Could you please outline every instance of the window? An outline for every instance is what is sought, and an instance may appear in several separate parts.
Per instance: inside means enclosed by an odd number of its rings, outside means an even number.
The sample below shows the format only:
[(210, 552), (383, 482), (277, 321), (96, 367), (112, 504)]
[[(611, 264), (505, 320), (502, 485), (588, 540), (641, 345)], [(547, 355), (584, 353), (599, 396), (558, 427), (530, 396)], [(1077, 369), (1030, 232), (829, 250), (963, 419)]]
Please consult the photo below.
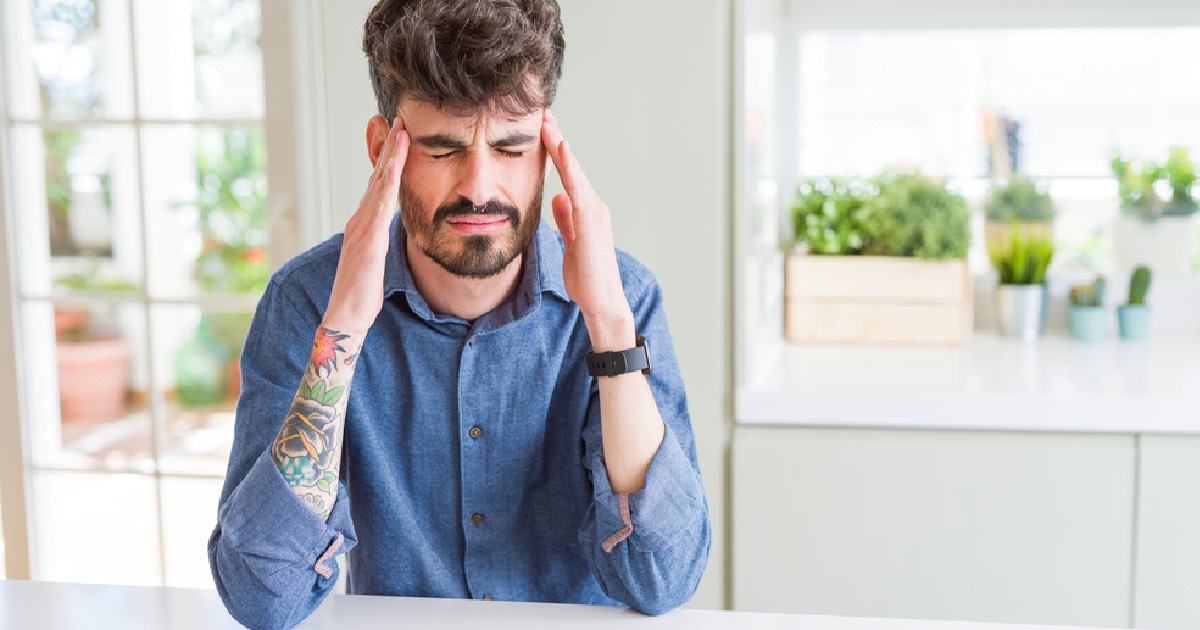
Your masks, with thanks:
[[(1112, 236), (1120, 202), (1109, 164), (1115, 153), (1163, 162), (1173, 147), (1190, 147), (1193, 161), (1200, 152), (1200, 65), (1200, 27), (1088, 28), (889, 30), (801, 30), (797, 36), (795, 70), (796, 100), (796, 173), (799, 178), (831, 176), (871, 176), (887, 170), (916, 170), (944, 178), (978, 207), (992, 177), (1005, 177), (1009, 168), (1046, 182), (1058, 208), (1057, 231), (1062, 264), (1108, 272), (1114, 268)], [(979, 237), (973, 263), (978, 272), (988, 267)], [(1200, 238), (1192, 221), (1193, 243)]]
[(34, 578), (66, 581), (212, 586), (204, 553), (232, 437), (233, 408), (239, 388), (238, 359), (252, 310), (269, 274), (263, 68), (259, 46), (260, 18), (258, 0), (15, 0), (3, 6), (5, 117), (12, 178), (10, 247), (15, 253), (24, 382), (23, 428), (31, 444)]

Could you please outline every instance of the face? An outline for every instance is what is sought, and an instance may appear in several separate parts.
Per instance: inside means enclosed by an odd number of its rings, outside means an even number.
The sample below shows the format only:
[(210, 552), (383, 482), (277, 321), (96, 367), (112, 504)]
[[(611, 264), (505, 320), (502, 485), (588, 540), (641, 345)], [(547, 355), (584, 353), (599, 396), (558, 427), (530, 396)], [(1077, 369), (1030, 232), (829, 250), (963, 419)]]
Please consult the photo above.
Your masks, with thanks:
[(402, 175), (400, 198), (402, 219), (412, 242), (426, 255), (448, 271), (460, 277), (485, 278), (498, 274), (530, 245), (539, 222), (545, 171), (545, 154), (540, 139), (542, 109), (516, 119), (484, 114), (463, 117), (451, 115), (424, 103), (405, 101), (398, 110), (412, 141)]

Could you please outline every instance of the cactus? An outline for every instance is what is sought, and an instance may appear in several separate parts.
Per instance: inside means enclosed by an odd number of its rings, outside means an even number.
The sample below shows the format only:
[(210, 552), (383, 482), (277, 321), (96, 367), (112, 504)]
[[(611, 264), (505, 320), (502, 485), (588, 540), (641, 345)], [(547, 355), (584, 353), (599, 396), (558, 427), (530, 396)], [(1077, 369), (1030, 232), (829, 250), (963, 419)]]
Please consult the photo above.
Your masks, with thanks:
[(1128, 305), (1140, 305), (1144, 304), (1151, 280), (1151, 273), (1150, 269), (1144, 266), (1138, 266), (1134, 271), (1131, 277), (1130, 282)]
[(1069, 300), (1071, 305), (1077, 307), (1099, 307), (1103, 306), (1106, 287), (1106, 281), (1104, 277), (1098, 277), (1092, 284), (1078, 285), (1071, 287), (1069, 294)]

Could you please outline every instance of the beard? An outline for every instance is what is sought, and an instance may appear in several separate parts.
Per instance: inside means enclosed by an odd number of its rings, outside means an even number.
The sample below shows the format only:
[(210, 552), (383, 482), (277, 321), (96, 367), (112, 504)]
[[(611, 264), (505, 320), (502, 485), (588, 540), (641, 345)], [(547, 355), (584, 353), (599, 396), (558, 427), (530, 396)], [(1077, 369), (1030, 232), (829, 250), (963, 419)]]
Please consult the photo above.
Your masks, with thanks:
[[(421, 204), (415, 193), (402, 181), (400, 185), (400, 212), (406, 229), (419, 250), (451, 274), (465, 278), (482, 279), (497, 275), (528, 248), (536, 233), (543, 195), (544, 182), (539, 184), (536, 192), (523, 214), (513, 205), (492, 199), (479, 207), (464, 198), (440, 206), (432, 213)], [(447, 223), (451, 218), (469, 215), (493, 215), (508, 218), (507, 230), (495, 234), (457, 235)]]

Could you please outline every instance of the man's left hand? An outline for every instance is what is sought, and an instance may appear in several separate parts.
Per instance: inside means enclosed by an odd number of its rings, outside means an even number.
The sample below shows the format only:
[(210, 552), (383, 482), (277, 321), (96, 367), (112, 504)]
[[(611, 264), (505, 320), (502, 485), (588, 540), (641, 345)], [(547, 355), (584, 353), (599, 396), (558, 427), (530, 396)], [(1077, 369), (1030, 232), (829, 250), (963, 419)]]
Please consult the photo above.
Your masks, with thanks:
[(555, 196), (552, 201), (553, 214), (565, 245), (563, 275), (568, 296), (578, 305), (586, 323), (595, 351), (626, 350), (635, 344), (632, 312), (624, 293), (615, 253), (609, 209), (592, 187), (564, 138), (554, 116), (546, 109), (541, 132), (543, 142), (556, 168), (566, 192)]

